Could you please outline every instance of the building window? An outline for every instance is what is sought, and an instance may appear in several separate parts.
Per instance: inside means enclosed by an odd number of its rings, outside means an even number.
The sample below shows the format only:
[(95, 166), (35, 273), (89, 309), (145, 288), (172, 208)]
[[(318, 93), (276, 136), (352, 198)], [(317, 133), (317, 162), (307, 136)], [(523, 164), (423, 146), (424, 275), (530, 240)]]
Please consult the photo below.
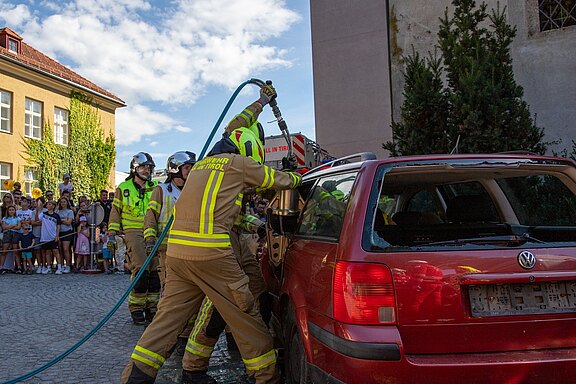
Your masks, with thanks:
[(42, 105), (40, 102), (26, 98), (25, 103), (25, 137), (33, 138), (37, 139), (41, 139), (41, 133), (42, 111)]
[(6, 132), (11, 133), (11, 100), (12, 94), (4, 91), (0, 91), (0, 132)]
[(546, 31), (576, 25), (576, 0), (538, 0), (539, 17), (540, 25), (540, 31)]
[(24, 190), (26, 195), (28, 196), (32, 196), (32, 189), (39, 186), (38, 175), (38, 170), (35, 168), (25, 168), (25, 175)]
[(64, 145), (68, 145), (69, 130), (68, 123), (68, 111), (60, 108), (55, 108), (54, 113), (54, 139), (55, 143)]
[(4, 188), (4, 181), (11, 178), (11, 168), (12, 168), (11, 164), (7, 163), (0, 163), (0, 198), (4, 196), (5, 194), (11, 192)]
[(8, 50), (13, 53), (17, 53), (16, 54), (19, 52), (18, 47), (18, 41), (13, 39), (8, 39)]

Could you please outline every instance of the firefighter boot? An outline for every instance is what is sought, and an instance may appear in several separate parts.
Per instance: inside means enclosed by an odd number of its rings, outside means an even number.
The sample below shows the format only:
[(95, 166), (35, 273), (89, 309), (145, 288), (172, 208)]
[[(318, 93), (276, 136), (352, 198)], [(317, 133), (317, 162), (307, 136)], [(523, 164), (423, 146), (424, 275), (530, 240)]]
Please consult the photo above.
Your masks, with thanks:
[(217, 384), (217, 381), (215, 379), (208, 375), (206, 371), (191, 371), (183, 369), (182, 374), (182, 384)]
[(146, 321), (146, 318), (143, 310), (137, 310), (130, 313), (134, 324), (137, 325), (144, 325)]
[(151, 323), (152, 322), (154, 317), (156, 313), (155, 309), (154, 311), (150, 310), (152, 309), (146, 308), (144, 312), (145, 317), (145, 321), (149, 323)]

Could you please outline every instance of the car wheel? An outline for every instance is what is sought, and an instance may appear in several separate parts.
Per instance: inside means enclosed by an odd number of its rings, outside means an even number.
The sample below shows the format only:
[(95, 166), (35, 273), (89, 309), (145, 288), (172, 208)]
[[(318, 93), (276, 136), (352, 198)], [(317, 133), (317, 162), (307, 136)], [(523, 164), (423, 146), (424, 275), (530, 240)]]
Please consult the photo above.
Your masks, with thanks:
[(285, 338), (284, 341), (285, 346), (284, 361), (286, 384), (306, 384), (311, 383), (309, 376), (306, 355), (296, 323), (295, 319), (294, 310), (290, 306), (286, 321), (283, 326)]

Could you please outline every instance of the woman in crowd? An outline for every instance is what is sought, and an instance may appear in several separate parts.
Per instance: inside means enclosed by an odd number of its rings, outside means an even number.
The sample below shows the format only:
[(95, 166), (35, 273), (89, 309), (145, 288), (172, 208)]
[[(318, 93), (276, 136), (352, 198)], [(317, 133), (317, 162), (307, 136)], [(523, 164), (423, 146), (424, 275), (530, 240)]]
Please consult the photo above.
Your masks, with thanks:
[(2, 200), (2, 204), (0, 208), (1, 210), (1, 217), (5, 217), (7, 214), (7, 208), (14, 205), (14, 202), (12, 194), (8, 193), (7, 193), (3, 196)]
[[(0, 274), (4, 274), (8, 271), (3, 268), (8, 251), (12, 249), (18, 249), (17, 245), (19, 240), (20, 218), (16, 214), (16, 207), (12, 205), (7, 208), (7, 215), (2, 217), (1, 225), (3, 230), (2, 251), (0, 255)], [(20, 261), (18, 256), (15, 252), (14, 258), (16, 262), (16, 271), (20, 270)]]
[(65, 274), (70, 273), (72, 264), (71, 243), (74, 232), (72, 226), (74, 219), (74, 213), (71, 209), (69, 201), (66, 197), (61, 197), (58, 201), (58, 208), (56, 212), (61, 217), (61, 225), (59, 234), (60, 244), (60, 248), (66, 265), (62, 267), (62, 272)]

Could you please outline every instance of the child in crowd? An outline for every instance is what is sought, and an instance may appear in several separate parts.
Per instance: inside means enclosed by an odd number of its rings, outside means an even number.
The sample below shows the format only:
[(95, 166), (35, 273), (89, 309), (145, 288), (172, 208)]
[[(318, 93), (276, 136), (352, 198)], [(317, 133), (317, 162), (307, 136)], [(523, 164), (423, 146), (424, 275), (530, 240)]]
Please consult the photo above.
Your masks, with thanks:
[(23, 232), (20, 236), (19, 242), (19, 246), (22, 255), (23, 271), (24, 274), (32, 274), (33, 266), (32, 259), (33, 249), (36, 243), (35, 239), (30, 227), (30, 224), (23, 224)]
[[(43, 270), (42, 260), (43, 260), (40, 240), (41, 236), (41, 221), (36, 220), (36, 213), (35, 215), (36, 208), (38, 205), (36, 200), (29, 206), (34, 207), (32, 219), (32, 228), (31, 232), (34, 234), (35, 244), (33, 252), (33, 258), (32, 263), (37, 262), (37, 266), (36, 273), (41, 274)], [(38, 201), (44, 202), (45, 201), (43, 197), (39, 197)], [(44, 211), (43, 207), (41, 211)]]
[[(3, 240), (2, 252), (0, 255), (0, 274), (4, 274), (8, 272), (8, 270), (3, 268), (8, 251), (12, 249), (17, 249), (16, 245), (18, 244), (19, 236), (19, 230), (21, 226), (20, 219), (16, 214), (16, 207), (13, 205), (7, 207), (6, 214), (1, 220), (1, 224), (3, 231)], [(19, 256), (14, 252), (14, 258), (16, 262), (16, 272), (21, 273)]]
[(108, 227), (106, 222), (102, 222), (100, 226), (100, 232), (99, 241), (102, 245), (102, 253), (104, 268), (104, 272), (108, 274), (113, 274), (112, 266), (113, 268), (113, 257), (112, 250), (108, 248), (108, 242), (115, 242), (115, 236), (108, 236)]
[[(54, 258), (56, 258), (57, 264), (57, 269), (55, 273), (59, 275), (63, 273), (62, 268), (62, 257), (59, 251), (59, 235), (61, 224), (60, 216), (55, 212), (56, 206), (56, 202), (53, 200), (47, 200), (44, 207), (41, 199), (38, 199), (35, 214), (35, 221), (41, 221), (41, 233), (40, 242), (42, 243), (43, 259), (41, 274), (50, 274)], [(43, 208), (47, 208), (44, 213)]]
[(75, 254), (77, 261), (77, 267), (79, 271), (83, 270), (88, 269), (88, 262), (90, 254), (90, 241), (89, 239), (90, 233), (89, 229), (87, 225), (87, 220), (86, 216), (80, 216), (75, 249)]

